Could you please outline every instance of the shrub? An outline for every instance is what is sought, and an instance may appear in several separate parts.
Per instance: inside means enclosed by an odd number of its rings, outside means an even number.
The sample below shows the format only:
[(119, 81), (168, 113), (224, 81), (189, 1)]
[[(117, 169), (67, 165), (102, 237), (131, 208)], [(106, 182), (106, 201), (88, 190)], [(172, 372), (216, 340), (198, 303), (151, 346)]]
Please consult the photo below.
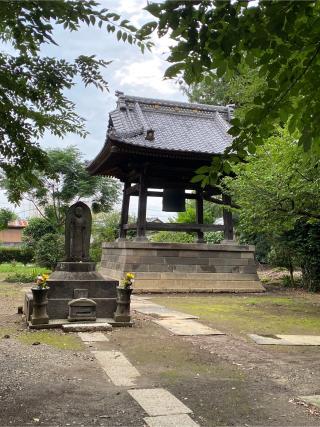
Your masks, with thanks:
[[(102, 250), (102, 242), (112, 242), (116, 240), (119, 236), (119, 232), (120, 212), (112, 211), (113, 212), (101, 213), (94, 216), (92, 231), (92, 242), (90, 246), (90, 256), (92, 260), (96, 262), (100, 262), (101, 258)], [(127, 239), (132, 239), (136, 234), (135, 230), (129, 230), (127, 234)], [(135, 223), (136, 219), (133, 217), (129, 217), (129, 222)]]
[(22, 246), (24, 247), (0, 247), (0, 263), (20, 262), (24, 264), (31, 263), (33, 260), (33, 252), (30, 248), (26, 247)]
[(34, 282), (36, 277), (37, 273), (35, 270), (34, 273), (29, 272), (21, 273), (14, 273), (7, 276), (5, 280), (6, 282), (15, 283), (29, 283)]
[(219, 244), (224, 238), (224, 233), (221, 231), (217, 231), (219, 232), (205, 232), (204, 235), (204, 239), (206, 243), (211, 244)]
[(159, 231), (155, 233), (150, 236), (150, 241), (155, 242), (159, 242), (159, 243), (163, 242), (172, 243), (193, 243), (194, 241), (194, 236), (191, 234), (184, 232)]
[(28, 225), (23, 231), (23, 240), (27, 246), (34, 250), (38, 242), (44, 235), (49, 234), (56, 234), (57, 232), (56, 228), (47, 220), (43, 218), (30, 218)]
[(52, 269), (56, 266), (57, 262), (63, 259), (64, 253), (64, 240), (62, 236), (58, 234), (49, 233), (40, 238), (36, 245), (35, 250), (35, 259), (36, 263), (40, 266), (45, 267)]

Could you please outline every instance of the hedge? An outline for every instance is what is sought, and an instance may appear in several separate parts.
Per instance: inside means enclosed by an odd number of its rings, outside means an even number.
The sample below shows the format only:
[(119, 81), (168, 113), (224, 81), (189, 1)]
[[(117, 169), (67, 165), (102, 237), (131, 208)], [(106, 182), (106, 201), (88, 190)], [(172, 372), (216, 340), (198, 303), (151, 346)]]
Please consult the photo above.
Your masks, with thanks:
[(33, 262), (33, 256), (34, 256), (33, 252), (30, 248), (22, 247), (14, 247), (0, 246), (0, 263), (6, 263), (16, 261), (16, 262), (20, 262), (24, 264), (31, 263)]

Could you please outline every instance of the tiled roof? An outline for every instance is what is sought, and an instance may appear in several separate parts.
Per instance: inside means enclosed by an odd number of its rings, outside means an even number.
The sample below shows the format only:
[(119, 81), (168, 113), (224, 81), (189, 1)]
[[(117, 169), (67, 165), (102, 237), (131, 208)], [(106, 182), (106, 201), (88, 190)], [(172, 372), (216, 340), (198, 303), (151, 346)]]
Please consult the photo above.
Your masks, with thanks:
[(8, 228), (24, 228), (28, 226), (28, 221), (26, 220), (13, 220), (8, 222)]
[[(232, 143), (232, 137), (227, 133), (230, 126), (229, 122), (232, 112), (232, 107), (226, 107), (151, 99), (126, 95), (117, 91), (118, 100), (116, 109), (110, 113), (109, 129), (107, 133), (126, 143), (142, 147), (149, 147), (155, 149), (216, 154), (221, 153)], [(154, 131), (154, 139), (146, 139), (147, 131)]]

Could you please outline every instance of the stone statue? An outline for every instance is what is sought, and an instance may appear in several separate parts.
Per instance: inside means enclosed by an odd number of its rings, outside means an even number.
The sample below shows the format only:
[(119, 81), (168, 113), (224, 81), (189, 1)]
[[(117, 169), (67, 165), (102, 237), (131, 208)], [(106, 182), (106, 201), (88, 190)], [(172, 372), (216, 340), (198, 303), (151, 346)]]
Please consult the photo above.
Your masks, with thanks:
[(92, 218), (90, 209), (84, 202), (77, 202), (68, 209), (66, 217), (65, 230), (65, 253), (66, 257), (65, 260), (71, 262), (87, 262), (90, 260), (89, 255), (90, 242)]

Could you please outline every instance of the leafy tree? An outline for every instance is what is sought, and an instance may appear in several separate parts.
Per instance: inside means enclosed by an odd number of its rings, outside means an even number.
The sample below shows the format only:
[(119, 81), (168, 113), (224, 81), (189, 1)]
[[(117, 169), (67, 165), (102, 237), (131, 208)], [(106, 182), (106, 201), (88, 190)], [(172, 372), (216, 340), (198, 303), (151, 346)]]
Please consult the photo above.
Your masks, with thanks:
[(44, 218), (39, 218), (35, 217), (29, 219), (27, 227), (24, 228), (22, 235), (23, 241), (26, 246), (34, 251), (38, 241), (46, 234), (56, 234), (58, 231), (56, 227), (50, 222)]
[[(187, 200), (186, 205), (186, 210), (183, 212), (178, 212), (176, 219), (172, 220), (173, 222), (184, 223), (196, 223), (196, 217), (195, 200)], [(214, 223), (216, 219), (222, 216), (222, 210), (219, 206), (207, 201), (204, 201), (204, 223), (210, 224)]]
[(189, 86), (182, 86), (182, 89), (187, 96), (190, 102), (202, 103), (214, 105), (233, 105), (236, 107), (235, 112), (235, 117), (243, 118), (250, 109), (254, 103), (254, 98), (262, 92), (266, 87), (265, 79), (259, 75), (259, 71), (255, 69), (251, 69), (247, 64), (240, 64), (238, 73), (234, 75), (228, 80), (224, 78), (218, 78), (209, 74), (204, 79), (197, 83), (194, 83)]
[(8, 224), (8, 222), (13, 220), (17, 218), (16, 214), (10, 210), (5, 208), (1, 208), (0, 211), (0, 230), (7, 228)]
[[(172, 64), (167, 70), (165, 76), (171, 78), (181, 74), (187, 84), (199, 82), (207, 75), (214, 79), (232, 80), (245, 64), (255, 73), (262, 77), (266, 84), (254, 97), (252, 104), (244, 116), (234, 118), (229, 133), (236, 137), (229, 152), (238, 154), (228, 157), (234, 162), (241, 160), (249, 153), (253, 153), (271, 135), (275, 132), (278, 126), (288, 122), (288, 130), (306, 150), (311, 148), (319, 150), (320, 136), (320, 123), (318, 119), (320, 112), (320, 88), (318, 82), (320, 67), (320, 25), (320, 3), (316, 1), (276, 1), (262, 0), (254, 3), (240, 0), (231, 2), (218, 0), (193, 2), (168, 0), (164, 2), (150, 4), (145, 8), (157, 18), (157, 29), (159, 36), (167, 35), (175, 41), (168, 59)], [(216, 182), (225, 167), (224, 162), (212, 163), (210, 177), (205, 173), (203, 179), (204, 185)]]
[(244, 164), (238, 165), (235, 170), (238, 176), (234, 179), (226, 178), (224, 183), (234, 199), (240, 207), (238, 211), (239, 216), (238, 231), (243, 240), (247, 240), (254, 236), (263, 236), (262, 241), (270, 247), (269, 254), (269, 261), (276, 265), (288, 268), (293, 282), (293, 268), (297, 266), (301, 267), (303, 275), (303, 286), (309, 290), (320, 290), (320, 274), (319, 261), (320, 246), (319, 242), (320, 220), (320, 177), (319, 173), (320, 159), (319, 155), (304, 152), (301, 146), (290, 136), (286, 130), (282, 130), (278, 135), (271, 138), (265, 143), (264, 147), (260, 147), (255, 155), (251, 155)]
[(320, 161), (320, 155), (305, 153), (293, 138), (284, 130), (277, 135), (269, 139), (265, 146), (260, 148), (255, 155), (248, 157), (247, 162), (238, 166), (233, 170), (237, 173), (237, 178), (226, 178), (227, 185), (237, 203), (241, 208), (239, 214), (239, 228), (247, 233), (269, 232), (271, 227), (278, 234), (294, 228), (295, 223), (299, 220), (320, 221), (320, 177), (319, 173)]
[[(92, 242), (90, 246), (90, 255), (92, 259), (96, 262), (100, 262), (102, 253), (102, 242), (114, 242), (119, 236), (120, 212), (114, 211), (109, 212), (101, 212), (95, 215), (93, 219), (92, 234)], [(126, 238), (130, 239), (135, 236), (135, 231), (129, 230)], [(132, 217), (128, 219), (130, 223), (134, 223), (136, 220)]]
[(71, 203), (83, 199), (91, 199), (92, 211), (97, 212), (102, 210), (109, 211), (116, 202), (119, 196), (120, 186), (118, 182), (111, 178), (99, 176), (90, 176), (87, 171), (85, 162), (84, 162), (78, 149), (74, 147), (69, 147), (65, 149), (55, 149), (49, 150), (47, 154), (49, 161), (46, 171), (34, 169), (33, 173), (37, 180), (29, 180), (24, 175), (20, 176), (13, 181), (11, 175), (2, 177), (2, 186), (6, 191), (9, 199), (14, 200), (21, 197), (32, 202), (43, 218), (53, 225), (56, 231), (63, 226), (66, 210)]
[(150, 240), (153, 242), (178, 243), (193, 243), (194, 241), (194, 237), (192, 233), (182, 232), (159, 231), (150, 235)]
[[(184, 243), (190, 243), (194, 242), (195, 238), (195, 233), (191, 232), (180, 232), (160, 231), (151, 234), (150, 239), (154, 242), (161, 242)], [(187, 223), (196, 223), (196, 217), (195, 200), (187, 200), (186, 205), (186, 211), (178, 213), (176, 218), (171, 219), (170, 222)], [(221, 217), (222, 213), (220, 207), (210, 202), (204, 201), (204, 223), (213, 224), (217, 218)], [(219, 243), (223, 238), (222, 233), (218, 232), (204, 232), (204, 240), (208, 243)]]
[(39, 240), (36, 245), (35, 252), (35, 260), (36, 264), (40, 266), (49, 268), (53, 270), (56, 266), (57, 262), (62, 260), (64, 255), (64, 240), (62, 235), (53, 233), (49, 233), (42, 236)]
[(13, 180), (23, 173), (29, 180), (36, 180), (32, 173), (35, 166), (43, 169), (48, 167), (48, 159), (46, 154), (37, 143), (47, 130), (57, 136), (62, 137), (69, 132), (76, 133), (82, 136), (86, 135), (83, 119), (76, 113), (74, 103), (66, 97), (66, 91), (72, 87), (78, 78), (82, 79), (85, 86), (92, 84), (103, 91), (108, 89), (107, 83), (101, 73), (101, 69), (107, 66), (110, 62), (90, 56), (81, 55), (72, 62), (62, 59), (41, 56), (40, 49), (45, 44), (57, 44), (53, 37), (54, 26), (61, 25), (68, 31), (78, 31), (83, 24), (105, 28), (108, 33), (116, 33), (117, 40), (125, 41), (131, 44), (135, 43), (144, 51), (145, 47), (150, 48), (151, 44), (147, 37), (150, 32), (147, 25), (139, 31), (126, 20), (121, 20), (119, 15), (106, 9), (101, 9), (96, 1), (65, 0), (51, 1), (19, 1), (7, 0), (0, 3), (0, 41), (9, 46), (10, 53), (0, 52), (0, 144), (1, 166)]

